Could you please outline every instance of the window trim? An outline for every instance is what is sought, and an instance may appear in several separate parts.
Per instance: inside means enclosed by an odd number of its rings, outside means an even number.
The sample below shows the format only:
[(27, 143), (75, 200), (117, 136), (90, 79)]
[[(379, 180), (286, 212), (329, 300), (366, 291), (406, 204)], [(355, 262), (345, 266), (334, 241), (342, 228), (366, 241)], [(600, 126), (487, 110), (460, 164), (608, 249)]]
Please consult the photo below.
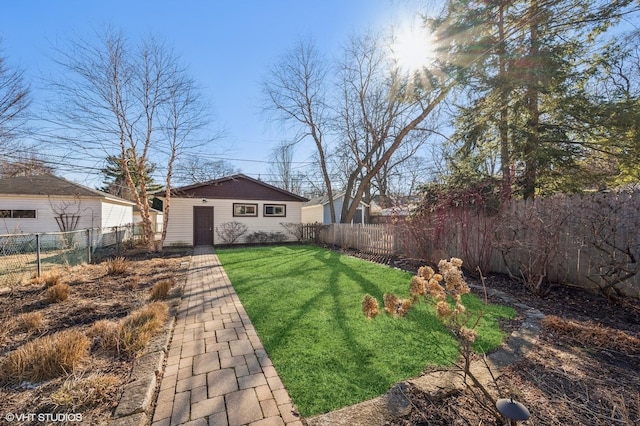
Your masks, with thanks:
[[(257, 217), (258, 215), (258, 204), (256, 203), (233, 203), (233, 217)], [(239, 213), (235, 210), (239, 207), (253, 207), (254, 211), (254, 213), (253, 214)]]
[[(263, 216), (266, 217), (286, 217), (286, 204), (264, 204), (263, 209)], [(282, 214), (272, 213), (273, 214), (268, 214), (267, 212), (267, 208), (282, 208)]]

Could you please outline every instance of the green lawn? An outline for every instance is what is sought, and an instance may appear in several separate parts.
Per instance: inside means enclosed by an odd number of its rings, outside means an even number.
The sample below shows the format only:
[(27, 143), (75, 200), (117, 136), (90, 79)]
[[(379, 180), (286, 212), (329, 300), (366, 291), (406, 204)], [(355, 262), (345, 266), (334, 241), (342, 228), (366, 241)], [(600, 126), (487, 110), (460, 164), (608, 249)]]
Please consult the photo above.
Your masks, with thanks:
[[(414, 306), (407, 316), (399, 319), (383, 313), (373, 320), (366, 319), (360, 309), (364, 294), (372, 294), (381, 304), (384, 292), (393, 292), (402, 298), (408, 297), (411, 274), (313, 246), (286, 246), (230, 249), (220, 249), (217, 253), (227, 273), (292, 399), (303, 416), (309, 416), (333, 410), (381, 395), (397, 382), (418, 375), (427, 364), (446, 365), (455, 360), (458, 352), (455, 341), (436, 319), (432, 305), (424, 301)], [(464, 300), (470, 310), (484, 310), (475, 350), (490, 350), (500, 344), (503, 336), (496, 323), (497, 318), (514, 316), (512, 308), (483, 305), (475, 296), (467, 295)]]

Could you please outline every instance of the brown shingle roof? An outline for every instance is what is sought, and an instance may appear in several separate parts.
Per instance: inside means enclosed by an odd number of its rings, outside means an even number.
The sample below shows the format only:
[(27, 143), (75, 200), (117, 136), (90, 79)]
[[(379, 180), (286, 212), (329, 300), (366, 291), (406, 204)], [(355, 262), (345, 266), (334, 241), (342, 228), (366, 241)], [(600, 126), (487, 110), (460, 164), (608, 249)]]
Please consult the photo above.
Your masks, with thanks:
[[(259, 200), (282, 201), (299, 201), (303, 202), (308, 201), (308, 199), (256, 179), (254, 179), (243, 174), (238, 174), (226, 177), (192, 185), (171, 189), (171, 195), (175, 197), (199, 197), (223, 199), (238, 199)], [(165, 192), (161, 192), (155, 195), (160, 198), (165, 196)]]
[(42, 174), (44, 175), (13, 177), (0, 179), (0, 194), (11, 195), (29, 195), (52, 196), (72, 196), (109, 198), (132, 204), (131, 202), (101, 191), (90, 188), (51, 174)]

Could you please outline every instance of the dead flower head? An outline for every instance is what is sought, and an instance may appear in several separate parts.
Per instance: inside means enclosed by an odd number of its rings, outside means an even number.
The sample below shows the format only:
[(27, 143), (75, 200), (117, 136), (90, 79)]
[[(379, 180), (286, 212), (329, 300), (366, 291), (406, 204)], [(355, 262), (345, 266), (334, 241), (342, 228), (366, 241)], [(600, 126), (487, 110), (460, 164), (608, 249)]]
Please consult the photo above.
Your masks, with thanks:
[(477, 335), (476, 331), (463, 326), (459, 328), (459, 333), (460, 337), (470, 343), (472, 343), (476, 341)]
[(377, 316), (379, 312), (378, 303), (374, 297), (370, 295), (365, 295), (362, 302), (362, 310), (364, 314), (367, 318), (373, 318)]
[(423, 266), (418, 269), (418, 275), (420, 276), (426, 280), (428, 280), (432, 278), (434, 274), (434, 270), (429, 266)]

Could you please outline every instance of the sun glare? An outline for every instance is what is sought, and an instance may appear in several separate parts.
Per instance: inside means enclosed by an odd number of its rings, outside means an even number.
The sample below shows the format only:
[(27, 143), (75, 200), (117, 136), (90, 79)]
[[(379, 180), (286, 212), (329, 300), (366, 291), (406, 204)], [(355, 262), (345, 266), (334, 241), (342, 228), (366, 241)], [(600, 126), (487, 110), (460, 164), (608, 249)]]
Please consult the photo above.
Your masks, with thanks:
[(393, 42), (391, 46), (394, 61), (397, 67), (403, 72), (410, 74), (421, 72), (424, 68), (429, 66), (435, 59), (435, 36), (427, 30), (420, 20), (415, 19), (410, 22), (405, 22), (398, 28), (394, 32)]

